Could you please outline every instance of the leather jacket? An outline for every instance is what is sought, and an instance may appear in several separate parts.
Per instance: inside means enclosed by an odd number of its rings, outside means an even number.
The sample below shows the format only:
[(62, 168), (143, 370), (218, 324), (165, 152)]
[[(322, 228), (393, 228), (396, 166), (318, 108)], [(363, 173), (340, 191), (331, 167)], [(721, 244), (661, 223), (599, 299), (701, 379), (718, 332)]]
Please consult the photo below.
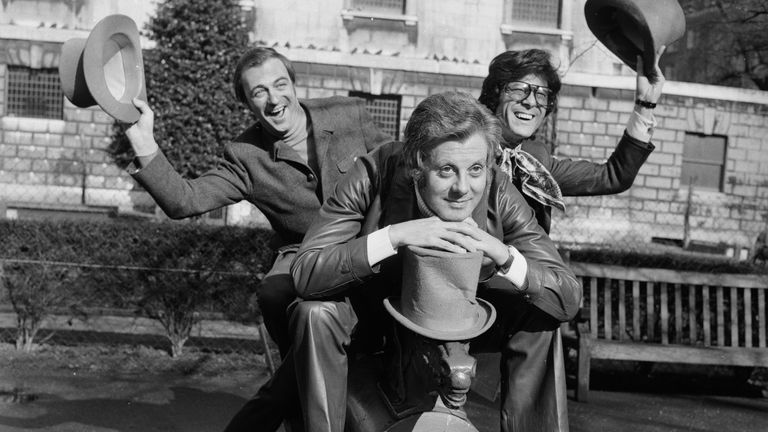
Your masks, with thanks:
[[(367, 235), (383, 227), (421, 217), (418, 211), (412, 181), (400, 157), (401, 143), (388, 143), (358, 159), (349, 174), (339, 181), (333, 194), (326, 200), (317, 218), (309, 230), (291, 266), (291, 271), (298, 295), (305, 299), (322, 299), (350, 295), (373, 295), (380, 298), (400, 293), (400, 268), (398, 254), (372, 267), (368, 264), (367, 249)], [(534, 305), (556, 319), (564, 322), (573, 318), (578, 310), (582, 294), (581, 285), (573, 273), (563, 262), (554, 244), (539, 225), (532, 210), (509, 179), (493, 164), (489, 169), (489, 179), (484, 199), (473, 212), (472, 218), (489, 233), (507, 244), (516, 247), (526, 259), (528, 267), (525, 283), (520, 288), (505, 279), (505, 288), (518, 293)], [(495, 266), (491, 263), (485, 266), (481, 274), (486, 280), (495, 274)], [(372, 285), (388, 291), (374, 294), (371, 290)]]

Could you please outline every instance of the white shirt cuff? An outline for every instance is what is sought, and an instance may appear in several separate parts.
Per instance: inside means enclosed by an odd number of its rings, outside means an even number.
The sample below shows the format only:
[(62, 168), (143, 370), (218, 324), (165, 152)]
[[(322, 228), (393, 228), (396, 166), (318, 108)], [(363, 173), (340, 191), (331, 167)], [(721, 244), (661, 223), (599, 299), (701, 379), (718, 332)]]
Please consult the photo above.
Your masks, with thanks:
[(511, 246), (508, 248), (513, 260), (512, 265), (507, 273), (498, 272), (498, 275), (505, 278), (518, 287), (522, 287), (525, 282), (528, 268), (526, 258), (515, 248)]
[(397, 250), (393, 248), (389, 236), (389, 225), (372, 233), (367, 236), (367, 248), (368, 264), (372, 267), (387, 258), (396, 254)]
[(653, 129), (657, 123), (652, 113), (650, 113), (650, 119), (633, 110), (628, 121), (626, 128), (628, 135), (642, 142), (650, 142), (653, 133)]

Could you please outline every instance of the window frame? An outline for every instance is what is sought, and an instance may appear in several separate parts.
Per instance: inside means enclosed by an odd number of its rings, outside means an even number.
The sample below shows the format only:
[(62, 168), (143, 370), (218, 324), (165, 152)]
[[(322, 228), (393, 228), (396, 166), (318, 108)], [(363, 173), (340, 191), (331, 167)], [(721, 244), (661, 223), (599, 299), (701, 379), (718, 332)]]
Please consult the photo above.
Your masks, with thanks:
[[(28, 118), (52, 120), (64, 120), (64, 98), (59, 83), (58, 72), (57, 68), (33, 68), (21, 65), (7, 65), (5, 83), (5, 109), (4, 116), (23, 118)], [(46, 100), (45, 107), (36, 109), (23, 108), (21, 101), (31, 98), (35, 97)], [(47, 75), (41, 79), (34, 80), (33, 75), (42, 73)], [(19, 72), (24, 72), (24, 76), (19, 78)]]
[[(696, 132), (686, 131), (683, 146), (683, 151), (681, 155), (680, 187), (686, 187), (693, 186), (694, 188), (717, 192), (724, 192), (728, 151), (728, 140), (727, 136), (714, 134), (707, 134)], [(722, 144), (722, 159), (717, 161), (713, 159), (703, 158), (694, 158), (690, 156), (686, 156), (686, 148), (704, 145), (703, 140), (707, 138), (718, 139)], [(719, 167), (719, 172), (716, 186), (712, 186), (709, 181), (704, 185), (697, 182), (692, 183), (688, 180), (692, 177), (686, 174), (685, 167), (690, 165), (710, 167)], [(695, 137), (696, 141), (691, 141), (690, 137)]]
[(400, 139), (401, 132), (402, 96), (393, 94), (375, 95), (375, 94), (358, 91), (349, 91), (348, 96), (355, 97), (365, 100), (369, 114), (374, 120), (381, 131), (390, 134), (389, 128), (387, 126), (386, 122), (383, 122), (377, 118), (375, 111), (372, 111), (370, 105), (378, 101), (396, 101), (397, 105), (397, 111), (394, 117), (395, 122), (394, 129), (394, 134), (391, 134), (392, 138), (396, 140)]

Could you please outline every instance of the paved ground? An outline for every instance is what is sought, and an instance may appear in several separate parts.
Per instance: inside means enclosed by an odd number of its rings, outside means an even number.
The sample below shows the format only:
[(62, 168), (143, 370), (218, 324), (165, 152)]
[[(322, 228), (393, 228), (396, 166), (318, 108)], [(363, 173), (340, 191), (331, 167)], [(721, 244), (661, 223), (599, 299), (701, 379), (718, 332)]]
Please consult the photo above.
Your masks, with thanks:
[[(231, 416), (266, 377), (241, 373), (213, 376), (184, 377), (179, 374), (106, 376), (101, 372), (57, 370), (50, 373), (37, 372), (26, 375), (16, 372), (10, 375), (0, 370), (0, 432), (55, 431), (59, 432), (166, 431), (200, 432), (221, 430)], [(592, 391), (590, 403), (569, 402), (570, 422), (572, 432), (614, 431), (633, 432), (675, 431), (718, 432), (722, 431), (739, 432), (768, 431), (768, 399), (755, 395), (745, 396), (700, 394), (700, 389), (693, 388), (691, 393), (656, 393), (616, 391)], [(493, 405), (474, 396), (470, 403), (476, 425), (482, 430), (497, 431), (496, 415)]]
[[(255, 354), (214, 354), (189, 349), (181, 359), (171, 360), (164, 351), (140, 346), (46, 346), (32, 353), (20, 353), (8, 345), (0, 344), (0, 432), (196, 432), (221, 431), (231, 417), (267, 378), (263, 358)], [(708, 432), (768, 432), (768, 370), (750, 374), (750, 369), (699, 368), (688, 365), (684, 368), (630, 363), (602, 365), (597, 360), (592, 375), (593, 390), (589, 404), (569, 401), (570, 426), (573, 432), (619, 431), (628, 432), (685, 431)], [(467, 408), (470, 418), (480, 431), (498, 431), (498, 412), (495, 404), (471, 393)]]

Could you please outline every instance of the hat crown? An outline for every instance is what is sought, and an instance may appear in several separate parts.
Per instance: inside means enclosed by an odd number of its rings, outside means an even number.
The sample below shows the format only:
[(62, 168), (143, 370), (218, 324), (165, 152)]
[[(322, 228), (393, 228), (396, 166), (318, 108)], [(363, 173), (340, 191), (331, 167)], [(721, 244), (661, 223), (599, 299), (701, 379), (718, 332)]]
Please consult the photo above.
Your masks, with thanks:
[(412, 246), (404, 248), (401, 297), (398, 301), (384, 302), (390, 313), (400, 322), (417, 333), (434, 339), (445, 340), (464, 340), (477, 336), (489, 327), (495, 317), (495, 310), (492, 305), (476, 298), (476, 292), (479, 279), (483, 256), (481, 252), (465, 253), (460, 254)]

